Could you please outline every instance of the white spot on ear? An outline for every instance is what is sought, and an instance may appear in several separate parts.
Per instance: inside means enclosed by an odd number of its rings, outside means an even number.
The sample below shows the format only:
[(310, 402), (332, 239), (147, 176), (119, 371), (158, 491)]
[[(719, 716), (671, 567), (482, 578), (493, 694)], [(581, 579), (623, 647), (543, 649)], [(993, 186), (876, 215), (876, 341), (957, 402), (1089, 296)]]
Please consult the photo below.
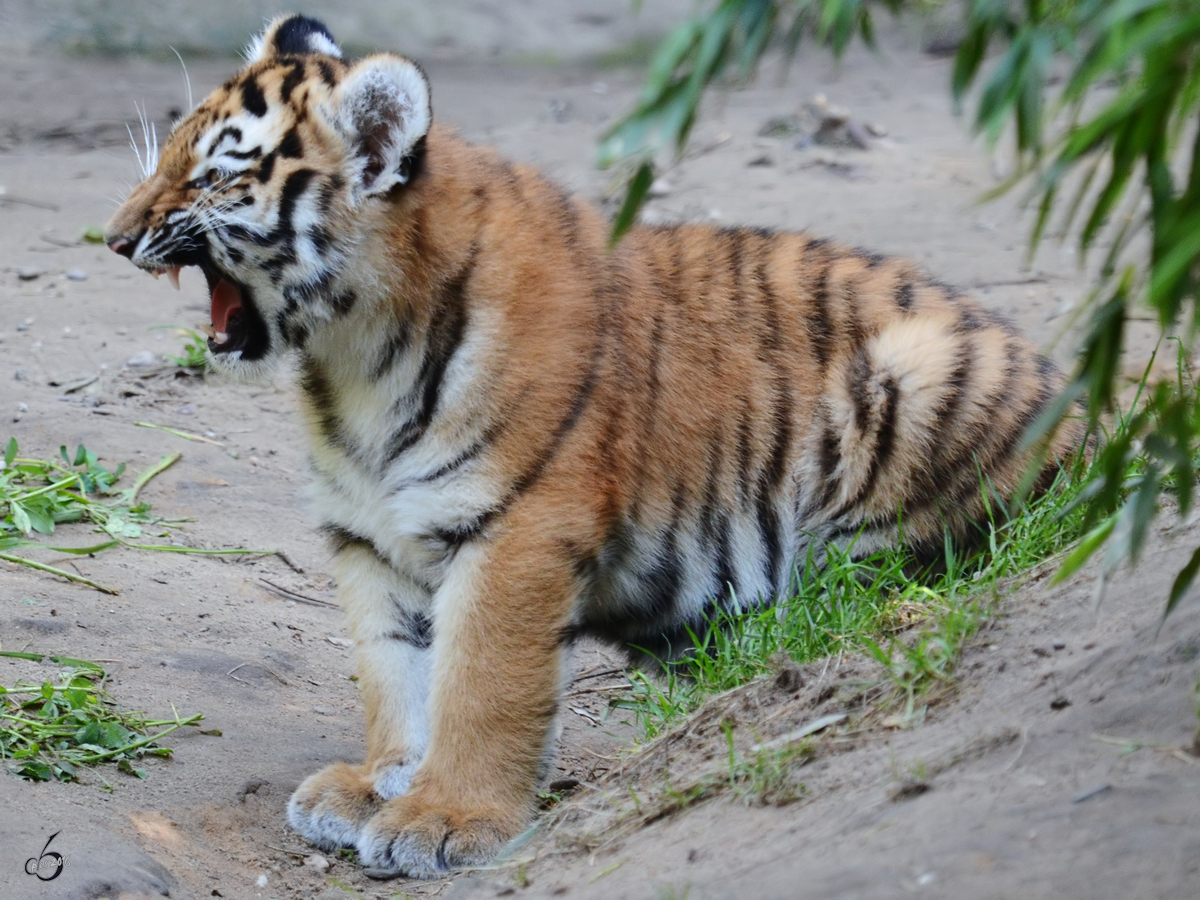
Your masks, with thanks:
[(431, 123), (430, 85), (421, 71), (412, 61), (390, 54), (381, 54), (362, 59), (341, 81), (331, 101), (330, 117), (337, 128), (353, 145), (354, 179), (364, 195), (381, 194), (406, 181), (408, 177), (400, 172), (401, 164), (428, 131)]
[(310, 52), (319, 53), (331, 56), (338, 58), (342, 58), (342, 51), (333, 41), (329, 40), (326, 36), (319, 33), (312, 33), (307, 38), (307, 42)]

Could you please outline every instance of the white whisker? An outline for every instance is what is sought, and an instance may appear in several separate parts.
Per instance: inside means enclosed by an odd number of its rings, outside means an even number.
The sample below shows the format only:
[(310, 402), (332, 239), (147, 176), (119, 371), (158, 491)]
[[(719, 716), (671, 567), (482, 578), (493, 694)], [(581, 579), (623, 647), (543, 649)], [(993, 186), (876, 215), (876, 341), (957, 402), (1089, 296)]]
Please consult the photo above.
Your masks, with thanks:
[(173, 47), (170, 48), (180, 61), (185, 79), (187, 94), (187, 112), (191, 112), (194, 108), (194, 104), (192, 87), (190, 83), (190, 78), (184, 61), (180, 53)]

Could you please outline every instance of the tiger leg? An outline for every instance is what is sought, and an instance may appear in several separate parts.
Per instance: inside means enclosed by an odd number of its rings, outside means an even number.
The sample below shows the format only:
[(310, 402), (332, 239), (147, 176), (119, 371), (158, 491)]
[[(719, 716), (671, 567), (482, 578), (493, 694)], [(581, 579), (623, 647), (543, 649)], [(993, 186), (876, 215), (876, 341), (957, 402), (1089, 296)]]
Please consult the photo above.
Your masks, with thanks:
[(380, 559), (369, 545), (355, 543), (340, 550), (333, 568), (355, 643), (356, 666), (365, 711), (367, 755), (364, 764), (334, 763), (306, 779), (293, 794), (287, 812), (292, 827), (323, 850), (355, 846), (364, 825), (377, 813), (383, 802), (404, 793), (429, 743), (427, 709), (432, 634), (426, 612), (430, 595)]
[(533, 812), (535, 786), (556, 711), (561, 672), (567, 651), (563, 638), (575, 590), (575, 573), (566, 552), (551, 538), (531, 538), (527, 530), (514, 526), (486, 544), (465, 545), (435, 598), (436, 619), (429, 750), (406, 794), (386, 802), (364, 829), (356, 847), (363, 864), (422, 877), (488, 861), (525, 827)]

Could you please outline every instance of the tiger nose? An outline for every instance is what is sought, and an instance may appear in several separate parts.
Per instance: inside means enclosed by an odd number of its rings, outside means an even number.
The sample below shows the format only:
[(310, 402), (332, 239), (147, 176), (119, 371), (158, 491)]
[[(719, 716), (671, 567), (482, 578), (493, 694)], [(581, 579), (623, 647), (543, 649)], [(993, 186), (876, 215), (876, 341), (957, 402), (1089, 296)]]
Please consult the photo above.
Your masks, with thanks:
[(133, 255), (136, 244), (135, 240), (122, 236), (118, 236), (108, 241), (107, 246), (114, 252), (131, 259)]

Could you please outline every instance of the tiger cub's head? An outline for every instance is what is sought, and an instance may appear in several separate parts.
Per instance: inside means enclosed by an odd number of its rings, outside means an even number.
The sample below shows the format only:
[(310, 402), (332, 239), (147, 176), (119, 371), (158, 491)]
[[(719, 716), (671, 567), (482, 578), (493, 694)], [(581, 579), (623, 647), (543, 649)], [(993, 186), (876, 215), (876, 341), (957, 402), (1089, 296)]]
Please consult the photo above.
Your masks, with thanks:
[(418, 173), (431, 118), (428, 81), (412, 61), (386, 53), (348, 62), (323, 24), (309, 17), (293, 16), (276, 19), (249, 49), (249, 64), (177, 123), (152, 169), (115, 213), (104, 235), (109, 247), (149, 273), (167, 273), (176, 284), (180, 267), (197, 266), (205, 275), (211, 297), (212, 331), (208, 344), (210, 362), (228, 374), (247, 377), (263, 376), (282, 349), (303, 343), (314, 328), (346, 311), (356, 300), (345, 271), (360, 239), (360, 228)]

